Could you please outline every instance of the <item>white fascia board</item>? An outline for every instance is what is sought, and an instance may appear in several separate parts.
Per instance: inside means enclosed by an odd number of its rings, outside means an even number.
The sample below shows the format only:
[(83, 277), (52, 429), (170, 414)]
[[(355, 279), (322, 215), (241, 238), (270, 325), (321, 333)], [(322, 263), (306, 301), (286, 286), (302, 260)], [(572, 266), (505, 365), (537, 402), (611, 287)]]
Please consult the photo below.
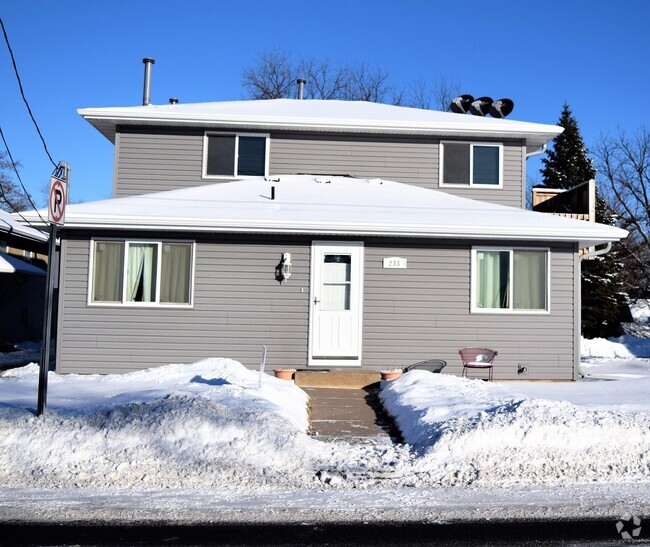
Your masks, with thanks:
[(321, 234), (347, 236), (373, 236), (459, 239), (490, 239), (531, 241), (579, 242), (582, 247), (617, 241), (626, 236), (625, 230), (610, 231), (610, 235), (596, 234), (591, 230), (567, 232), (563, 229), (553, 228), (542, 230), (526, 230), (521, 227), (493, 227), (455, 226), (452, 232), (448, 227), (425, 225), (393, 225), (384, 223), (375, 225), (350, 223), (267, 221), (261, 223), (257, 220), (247, 219), (221, 221), (213, 219), (189, 219), (175, 218), (171, 224), (169, 217), (149, 217), (145, 219), (136, 217), (113, 217), (97, 215), (85, 217), (78, 215), (75, 219), (66, 218), (66, 228), (105, 229), (188, 232), (193, 231), (213, 233), (255, 233), (316, 235)]
[[(479, 119), (469, 124), (461, 124), (462, 115), (457, 123), (439, 122), (394, 121), (388, 120), (351, 119), (298, 117), (286, 118), (275, 116), (245, 116), (221, 115), (214, 117), (203, 114), (174, 113), (166, 112), (162, 115), (157, 111), (136, 113), (116, 110), (108, 112), (104, 109), (81, 109), (77, 112), (88, 121), (110, 122), (113, 128), (117, 125), (139, 125), (184, 126), (219, 128), (249, 129), (264, 131), (276, 130), (299, 131), (322, 131), (356, 133), (442, 136), (449, 137), (500, 138), (525, 139), (527, 143), (527, 151), (532, 152), (551, 140), (563, 131), (562, 127), (509, 120)], [(111, 141), (115, 140), (113, 135), (104, 133)]]
[[(5, 233), (35, 242), (44, 243), (48, 241), (49, 235), (46, 233), (30, 227), (22, 225), (19, 221), (13, 218), (7, 213), (0, 215), (0, 233)], [(26, 218), (27, 218), (26, 211), (20, 214)], [(38, 223), (31, 223), (34, 225), (38, 225)], [(48, 215), (46, 211), (44, 215)], [(3, 218), (4, 214), (7, 216)]]

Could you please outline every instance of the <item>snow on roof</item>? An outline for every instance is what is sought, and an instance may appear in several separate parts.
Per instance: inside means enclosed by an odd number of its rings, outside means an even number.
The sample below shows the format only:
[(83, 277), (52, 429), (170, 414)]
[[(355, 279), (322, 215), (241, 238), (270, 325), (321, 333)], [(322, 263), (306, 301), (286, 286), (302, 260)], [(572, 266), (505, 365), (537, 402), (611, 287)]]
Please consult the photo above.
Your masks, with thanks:
[[(272, 177), (254, 177), (243, 180), (80, 204), (69, 205), (66, 210), (66, 228), (109, 228), (147, 230), (253, 233), (329, 234), (334, 235), (530, 240), (557, 241), (579, 241), (582, 247), (623, 239), (628, 233), (619, 228), (458, 197), (444, 192), (381, 179), (363, 179), (335, 176), (285, 175)], [(275, 200), (270, 196), (275, 188)]]
[(117, 125), (189, 126), (211, 128), (232, 128), (244, 130), (292, 130), (363, 133), (398, 134), (469, 138), (508, 138), (525, 139), (528, 152), (536, 150), (562, 132), (559, 126), (458, 114), (361, 101), (275, 99), (271, 100), (257, 100), (148, 106), (79, 109), (78, 113), (114, 143)]
[(46, 271), (27, 263), (20, 259), (6, 253), (0, 253), (0, 273), (15, 273), (17, 272), (40, 276), (46, 276)]
[(49, 238), (47, 234), (38, 230), (28, 227), (22, 225), (8, 213), (4, 211), (0, 211), (0, 233), (10, 234), (18, 237), (38, 242), (47, 242)]

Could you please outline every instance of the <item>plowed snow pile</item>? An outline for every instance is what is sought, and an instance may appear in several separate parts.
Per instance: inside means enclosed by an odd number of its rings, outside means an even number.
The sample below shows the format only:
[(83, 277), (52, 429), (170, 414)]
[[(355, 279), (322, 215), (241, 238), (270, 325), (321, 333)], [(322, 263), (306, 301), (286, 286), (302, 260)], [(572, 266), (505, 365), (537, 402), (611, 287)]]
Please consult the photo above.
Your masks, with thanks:
[(295, 492), (333, 489), (378, 491), (384, 488), (459, 485), (490, 486), (596, 482), (600, 484), (650, 482), (650, 360), (633, 358), (619, 371), (612, 361), (586, 363), (590, 377), (619, 375), (623, 380), (564, 383), (489, 383), (414, 370), (383, 386), (381, 399), (402, 430), (406, 444), (394, 445), (387, 439), (370, 439), (362, 443), (322, 440), (308, 436), (308, 396), (294, 384), (265, 375), (260, 387), (258, 374), (229, 359), (209, 359), (189, 365), (171, 365), (123, 375), (49, 375), (48, 411), (44, 417), (35, 417), (38, 370), (36, 364), (6, 371), (0, 378), (0, 488), (5, 494), (12, 488), (154, 489), (165, 488), (227, 489), (233, 492), (250, 492), (262, 489), (290, 489)]
[[(599, 385), (612, 382), (587, 382), (567, 385), (564, 394), (565, 400), (529, 397), (533, 393), (553, 392), (553, 383), (544, 386), (488, 383), (413, 370), (381, 392), (384, 405), (395, 418), (407, 442), (419, 450), (420, 456), (414, 466), (419, 483), (447, 485), (463, 484), (554, 483), (597, 481), (633, 481), (650, 479), (650, 412), (647, 407), (650, 378), (616, 382), (617, 388), (628, 393), (618, 404), (602, 392)], [(635, 410), (624, 410), (626, 402)], [(596, 398), (587, 395), (594, 388)], [(581, 404), (568, 402), (573, 398)]]
[(172, 365), (123, 375), (59, 376), (50, 373), (48, 411), (41, 419), (34, 416), (38, 368), (34, 364), (6, 372), (0, 384), (0, 485), (6, 487), (118, 486), (123, 487), (238, 486), (252, 484), (296, 484), (313, 479), (313, 472), (306, 478), (303, 462), (314, 457), (305, 433), (308, 426), (306, 393), (288, 382), (266, 376), (260, 389), (258, 375), (232, 360), (209, 359), (190, 365)]

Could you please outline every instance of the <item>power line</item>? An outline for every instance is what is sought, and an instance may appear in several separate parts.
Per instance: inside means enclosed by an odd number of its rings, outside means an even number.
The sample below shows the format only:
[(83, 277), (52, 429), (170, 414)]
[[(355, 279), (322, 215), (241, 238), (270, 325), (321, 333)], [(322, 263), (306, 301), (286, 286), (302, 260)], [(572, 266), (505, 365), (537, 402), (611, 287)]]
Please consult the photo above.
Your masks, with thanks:
[(44, 147), (46, 153), (49, 159), (56, 169), (58, 163), (55, 163), (49, 151), (44, 138), (35, 119), (25, 95), (13, 53), (5, 28), (2, 18), (0, 18), (0, 23), (8, 50), (10, 54), (14, 70), (22, 97), (31, 118)]
[[(30, 194), (26, 189), (18, 170), (8, 145), (1, 127), (0, 125), (0, 136), (3, 142), (13, 168), (27, 199), (34, 209), (43, 223), (46, 223), (31, 198)], [(5, 202), (27, 223), (34, 228), (22, 215), (16, 208), (7, 198), (0, 183), (0, 190), (2, 190), (2, 196)]]

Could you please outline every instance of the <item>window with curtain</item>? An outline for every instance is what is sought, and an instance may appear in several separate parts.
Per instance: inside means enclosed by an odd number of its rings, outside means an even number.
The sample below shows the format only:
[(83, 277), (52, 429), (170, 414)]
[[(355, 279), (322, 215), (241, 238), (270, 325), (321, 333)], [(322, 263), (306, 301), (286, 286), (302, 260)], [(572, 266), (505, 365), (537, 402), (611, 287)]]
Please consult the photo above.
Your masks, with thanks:
[(477, 249), (474, 254), (475, 265), (473, 270), (474, 302), (473, 308), (477, 311), (548, 311), (549, 251), (534, 249)]
[(191, 301), (193, 261), (193, 243), (109, 241), (94, 241), (91, 303), (97, 303), (183, 305), (189, 305)]
[(441, 184), (471, 186), (501, 186), (501, 144), (493, 144), (453, 143), (445, 142), (440, 144), (440, 151), (442, 163), (442, 171)]
[(92, 288), (93, 302), (121, 302), (122, 298), (123, 269), (124, 253), (124, 242), (96, 241), (94, 247), (93, 283)]
[(266, 168), (266, 162), (267, 135), (242, 135), (206, 134), (205, 141), (206, 150), (204, 171), (206, 176), (227, 177), (252, 176), (262, 176), (267, 175)]

